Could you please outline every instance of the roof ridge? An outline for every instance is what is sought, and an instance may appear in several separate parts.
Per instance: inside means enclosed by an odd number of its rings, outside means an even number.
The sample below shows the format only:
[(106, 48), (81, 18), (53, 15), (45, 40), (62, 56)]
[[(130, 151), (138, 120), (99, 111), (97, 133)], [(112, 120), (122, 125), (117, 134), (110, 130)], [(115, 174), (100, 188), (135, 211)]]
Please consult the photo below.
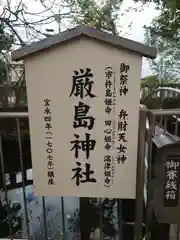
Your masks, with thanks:
[(45, 49), (47, 49), (58, 44), (63, 43), (65, 42), (83, 35), (90, 38), (109, 44), (117, 48), (128, 50), (140, 55), (146, 57), (153, 59), (156, 57), (157, 52), (156, 48), (152, 47), (150, 47), (142, 43), (119, 36), (113, 35), (104, 31), (97, 29), (98, 28), (89, 27), (85, 25), (80, 25), (80, 26), (72, 28), (55, 35), (46, 38), (42, 40), (16, 50), (12, 52), (11, 56), (13, 61), (18, 61), (23, 59), (30, 55), (34, 54)]

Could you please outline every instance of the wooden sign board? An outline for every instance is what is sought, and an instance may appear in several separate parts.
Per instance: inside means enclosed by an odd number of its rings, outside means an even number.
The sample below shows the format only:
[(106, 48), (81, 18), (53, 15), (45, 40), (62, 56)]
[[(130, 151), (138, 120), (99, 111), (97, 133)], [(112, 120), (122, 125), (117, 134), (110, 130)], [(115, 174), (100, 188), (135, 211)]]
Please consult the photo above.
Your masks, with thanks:
[(35, 191), (36, 195), (57, 196), (124, 198), (134, 199), (136, 192), (136, 173), (139, 111), (142, 56), (154, 58), (156, 54), (156, 50), (145, 45), (128, 40), (94, 29), (86, 27), (79, 27), (33, 45), (13, 53), (15, 60), (25, 58), (26, 80), (30, 126), (33, 172)]
[(160, 149), (155, 161), (155, 170), (154, 193), (154, 209), (156, 217), (159, 222), (166, 223), (170, 223), (172, 224), (179, 223), (180, 219), (179, 210), (180, 212), (180, 193), (179, 189), (180, 185), (179, 186), (180, 180), (180, 144), (171, 144)]

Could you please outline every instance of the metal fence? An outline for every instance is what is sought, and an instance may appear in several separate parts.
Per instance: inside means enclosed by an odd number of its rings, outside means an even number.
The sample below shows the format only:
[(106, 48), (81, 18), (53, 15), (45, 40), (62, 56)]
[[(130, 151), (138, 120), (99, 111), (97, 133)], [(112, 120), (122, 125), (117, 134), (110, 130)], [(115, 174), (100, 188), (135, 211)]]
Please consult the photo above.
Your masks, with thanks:
[[(169, 135), (175, 139), (176, 141), (180, 140), (180, 108), (178, 109), (154, 109), (150, 110), (144, 109), (147, 111), (146, 124), (146, 137), (147, 135), (144, 151), (144, 164), (143, 168), (145, 169), (144, 174), (144, 199), (146, 203), (147, 208), (146, 209), (146, 235), (147, 239), (151, 239), (151, 227), (153, 220), (153, 214), (151, 202), (152, 200), (152, 142), (152, 136), (156, 134), (160, 134)], [(161, 96), (161, 100), (162, 106), (165, 99), (167, 95), (169, 96), (180, 97), (180, 91), (178, 88), (166, 87), (159, 87), (148, 94), (145, 99), (146, 101), (150, 97), (159, 93), (163, 93)], [(180, 240), (180, 224), (171, 224), (169, 229), (169, 240)], [(156, 127), (159, 126), (158, 131), (161, 131), (161, 133), (156, 133)]]
[[(0, 186), (1, 190), (0, 213), (0, 237), (10, 238), (59, 239), (69, 240), (74, 239), (88, 240), (89, 239), (120, 239), (127, 240), (132, 239), (134, 234), (138, 240), (142, 237), (144, 202), (143, 194), (144, 182), (142, 173), (144, 158), (142, 145), (145, 135), (146, 112), (140, 111), (139, 145), (138, 154), (139, 163), (137, 182), (137, 199), (135, 207), (135, 200), (130, 201), (119, 199), (97, 199), (58, 197), (46, 197), (38, 198), (33, 195), (33, 180), (31, 168), (30, 143), (29, 135), (28, 116), (28, 112), (0, 112), (0, 163), (1, 173)], [(128, 219), (124, 219), (123, 215), (128, 216)], [(136, 210), (136, 216), (132, 212)]]
[(0, 115), (0, 123), (1, 127), (0, 130), (1, 134), (0, 139), (1, 179), (1, 191), (0, 195), (1, 199), (0, 206), (0, 237), (13, 238), (57, 239), (72, 239), (75, 235), (77, 240), (78, 231), (76, 232), (69, 233), (68, 220), (74, 217), (75, 219), (75, 213), (78, 208), (79, 203), (77, 199), (70, 199), (61, 197), (52, 199), (53, 198), (44, 197), (38, 198), (33, 195), (33, 186), (31, 166), (30, 145), (28, 123), (28, 112), (19, 113), (1, 112)]
[[(128, 235), (132, 231), (136, 240), (145, 239), (152, 239), (151, 236), (153, 216), (151, 201), (152, 201), (151, 175), (152, 163), (152, 137), (157, 125), (161, 126), (164, 132), (170, 132), (180, 137), (180, 109), (160, 109), (150, 111), (143, 107), (140, 112), (138, 155), (136, 202), (133, 202), (133, 209), (136, 213), (131, 220), (124, 219), (124, 211), (127, 210), (126, 215), (130, 214), (131, 210), (128, 211), (130, 204), (121, 199), (83, 199), (63, 197), (35, 197), (33, 193), (33, 182), (30, 149), (28, 118), (28, 112), (17, 113), (9, 112), (0, 112), (0, 163), (1, 173), (0, 185), (1, 191), (0, 195), (1, 199), (0, 204), (0, 238), (17, 238), (40, 239), (65, 239), (63, 240), (78, 239), (84, 240), (93, 239), (117, 239), (121, 240), (134, 239)], [(171, 240), (177, 239), (179, 226), (172, 225), (169, 238)], [(179, 89), (160, 89), (154, 91), (175, 91), (179, 94)]]
[(82, 199), (66, 197), (35, 197), (33, 193), (33, 181), (31, 165), (30, 146), (28, 119), (28, 112), (0, 112), (0, 167), (1, 173), (0, 186), (1, 190), (0, 195), (0, 238), (56, 239), (88, 239), (86, 235), (87, 231), (92, 239), (122, 239), (121, 223), (120, 219), (121, 213), (121, 201), (116, 199)]
[[(141, 98), (144, 99), (149, 95), (152, 95), (153, 98), (160, 98), (160, 92), (156, 90), (163, 87), (164, 88), (163, 93), (163, 97), (164, 99), (167, 98), (175, 99), (180, 96), (179, 95), (178, 92), (172, 90), (172, 91), (167, 90), (169, 89), (169, 88), (174, 89), (180, 89), (180, 85), (179, 83), (163, 84), (158, 84), (160, 83), (151, 86), (143, 83), (142, 81), (141, 88)], [(168, 88), (168, 89), (164, 89), (167, 88)]]

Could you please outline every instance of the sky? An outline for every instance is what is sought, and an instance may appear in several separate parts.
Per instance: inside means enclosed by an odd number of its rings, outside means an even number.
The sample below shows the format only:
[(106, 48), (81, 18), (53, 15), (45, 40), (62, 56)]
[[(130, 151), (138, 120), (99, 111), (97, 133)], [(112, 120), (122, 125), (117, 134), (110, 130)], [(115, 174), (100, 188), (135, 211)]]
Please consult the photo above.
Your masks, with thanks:
[[(121, 26), (117, 28), (120, 32), (120, 36), (126, 37), (133, 40), (144, 43), (144, 31), (143, 26), (145, 25), (149, 25), (152, 20), (159, 13), (155, 10), (155, 6), (152, 4), (147, 5), (142, 9), (141, 5), (133, 2), (133, 0), (124, 0), (124, 2), (121, 8), (121, 12), (123, 12), (125, 16), (121, 16), (118, 20), (116, 25)], [(36, 13), (42, 10), (43, 10), (42, 5), (39, 0), (23, 0), (23, 3), (28, 7), (27, 11), (29, 12)], [(151, 74), (151, 72), (149, 64), (149, 60), (145, 59), (143, 59), (142, 73), (142, 77), (147, 76)], [(40, 31), (45, 32), (46, 32), (46, 29), (53, 29), (56, 34), (58, 31), (58, 23), (51, 23), (51, 24), (41, 27)], [(12, 5), (16, 6), (17, 4), (20, 0), (8, 0), (11, 1), (11, 5)], [(61, 24), (61, 30), (65, 29), (67, 24), (65, 24), (67, 23), (62, 21)], [(56, 6), (52, 9), (53, 13), (58, 13), (58, 7)], [(7, 2), (7, 0), (0, 0), (0, 5)], [(34, 20), (35, 16), (26, 16), (30, 19)], [(44, 3), (48, 5), (49, 1), (50, 0), (44, 0)], [(61, 0), (54, 0), (57, 4), (61, 2)], [(49, 13), (44, 13), (48, 15), (48, 16), (52, 14), (51, 12), (47, 12)], [(127, 8), (131, 8), (131, 11), (127, 12)], [(131, 29), (128, 27), (130, 23), (132, 23), (131, 28)], [(135, 8), (139, 10), (137, 11), (133, 10), (133, 8)], [(95, 0), (99, 2), (103, 0)]]

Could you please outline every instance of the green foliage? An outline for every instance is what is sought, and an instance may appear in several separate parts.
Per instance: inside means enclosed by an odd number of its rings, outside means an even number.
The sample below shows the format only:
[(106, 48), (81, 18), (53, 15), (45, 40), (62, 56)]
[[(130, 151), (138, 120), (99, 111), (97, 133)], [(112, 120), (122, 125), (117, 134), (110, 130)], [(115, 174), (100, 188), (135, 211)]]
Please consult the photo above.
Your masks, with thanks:
[(160, 87), (166, 87), (179, 88), (179, 83), (177, 83), (173, 80), (171, 81), (168, 79), (162, 79), (161, 82), (159, 80), (157, 76), (155, 75), (152, 75), (148, 76), (142, 79), (141, 85), (141, 89), (145, 88), (149, 88), (148, 89), (149, 94), (152, 90), (158, 89), (156, 88)]
[[(82, 234), (82, 229), (83, 231), (83, 239), (91, 239), (91, 235), (96, 229), (100, 229), (100, 223), (101, 213), (100, 209), (102, 209), (103, 217), (102, 215), (103, 229), (102, 227), (104, 239), (108, 238), (109, 239), (116, 239), (116, 237), (117, 231), (115, 226), (116, 218), (115, 214), (114, 213), (116, 203), (116, 199), (110, 199), (104, 198), (101, 203), (97, 198), (84, 198), (79, 200), (82, 202), (82, 200), (84, 205), (85, 203), (86, 209), (81, 209), (80, 207), (80, 213), (77, 209), (74, 213), (73, 217), (69, 219), (69, 226), (70, 224), (69, 230), (73, 232), (80, 233)], [(82, 216), (82, 219), (87, 219), (87, 215), (88, 217), (88, 221), (85, 221), (83, 226), (82, 227), (80, 219)]]
[[(172, 28), (168, 26), (169, 23), (168, 16), (166, 20), (165, 18), (166, 12), (165, 10), (164, 13), (162, 13), (157, 17), (153, 20), (149, 27), (145, 27), (146, 32), (145, 36), (146, 42), (149, 45), (154, 46), (156, 47), (158, 51), (158, 55), (156, 59), (152, 61), (151, 62), (151, 67), (153, 71), (158, 77), (160, 79), (167, 79), (172, 82), (172, 81), (176, 82), (179, 81), (179, 77), (180, 71), (179, 67), (180, 63), (180, 39), (178, 35), (179, 34), (175, 34), (175, 30), (173, 30), (173, 25)], [(179, 24), (179, 29), (180, 27), (180, 22)], [(169, 9), (168, 12), (170, 12)]]
[(0, 84), (1, 84), (5, 82), (7, 78), (7, 74), (5, 62), (4, 61), (0, 59)]
[(142, 2), (143, 4), (152, 3), (156, 4), (156, 7), (159, 9), (163, 7), (164, 8), (169, 8), (174, 11), (174, 10), (179, 9), (180, 9), (180, 1), (178, 0), (134, 0), (134, 2)]
[(159, 11), (159, 16), (154, 18), (149, 27), (145, 27), (146, 31), (146, 40), (147, 44), (154, 46), (158, 49), (158, 56), (155, 60), (151, 62), (151, 67), (154, 74), (156, 74), (159, 79), (166, 79), (170, 81), (170, 82), (174, 81), (175, 82), (179, 81), (180, 69), (179, 71), (180, 59), (180, 0), (133, 0), (136, 2), (140, 2), (144, 4), (154, 3), (156, 7)]
[(160, 15), (156, 18), (153, 21), (151, 25), (151, 31), (156, 35), (161, 36), (165, 39), (169, 40), (180, 41), (180, 1), (178, 0), (133, 0), (136, 2), (141, 2), (145, 4), (150, 3), (154, 3), (156, 7), (160, 12)]
[(148, 76), (142, 79), (142, 83), (141, 84), (142, 86), (146, 86), (151, 87), (158, 84), (159, 82), (159, 81), (156, 75), (152, 75)]
[(180, 41), (180, 11), (178, 10), (176, 15), (171, 9), (165, 9), (161, 11), (160, 15), (153, 20), (151, 26), (151, 34), (154, 35), (163, 37), (164, 39), (174, 41), (178, 43), (179, 45)]
[(89, 26), (108, 31), (115, 35), (117, 34), (116, 22), (118, 18), (118, 11), (120, 7), (122, 0), (120, 0), (118, 4), (114, 3), (110, 0), (106, 0), (102, 5), (98, 5), (96, 1), (94, 0), (78, 0), (73, 2), (73, 12), (77, 12), (74, 16), (75, 23), (78, 25), (84, 24)]
[(4, 59), (2, 52), (4, 51), (8, 51), (10, 49), (13, 42), (13, 38), (12, 35), (9, 34), (5, 32), (5, 26), (2, 24), (0, 24), (0, 84), (4, 83), (6, 81), (7, 73), (6, 65)]
[(146, 33), (145, 35), (146, 43), (149, 45), (154, 46), (158, 49), (158, 54), (157, 58), (153, 61), (151, 61), (151, 68), (158, 79), (166, 79), (170, 82), (179, 82), (180, 70), (179, 68), (180, 64), (180, 0), (134, 0), (134, 2), (140, 2), (144, 4), (154, 3), (160, 14), (152, 20), (150, 26), (145, 26)]
[[(179, 88), (179, 84), (173, 79), (161, 79), (161, 82), (159, 81), (158, 76), (154, 75), (149, 75), (151, 76), (148, 76), (143, 79), (142, 78), (141, 87), (141, 104), (147, 105), (145, 106), (150, 109), (154, 109), (161, 108), (162, 103), (161, 99), (150, 94), (159, 87), (164, 87)], [(163, 100), (164, 107), (166, 107), (166, 102), (169, 102), (170, 100), (171, 99), (167, 99), (167, 101)]]
[(0, 24), (0, 51), (5, 50), (9, 50), (13, 42), (13, 36), (8, 34), (8, 33), (5, 32), (5, 26), (2, 24)]
[[(21, 205), (18, 203), (14, 203), (13, 205), (9, 205), (9, 208), (8, 205), (5, 201), (4, 205), (1, 200), (0, 202), (0, 237), (3, 238), (7, 238), (11, 235), (9, 234), (13, 234), (13, 236), (20, 231), (21, 231), (22, 227), (22, 221), (20, 215), (19, 217), (19, 212), (21, 209)], [(12, 229), (12, 233), (10, 233), (9, 227), (9, 223), (8, 214), (10, 214), (10, 222)]]

